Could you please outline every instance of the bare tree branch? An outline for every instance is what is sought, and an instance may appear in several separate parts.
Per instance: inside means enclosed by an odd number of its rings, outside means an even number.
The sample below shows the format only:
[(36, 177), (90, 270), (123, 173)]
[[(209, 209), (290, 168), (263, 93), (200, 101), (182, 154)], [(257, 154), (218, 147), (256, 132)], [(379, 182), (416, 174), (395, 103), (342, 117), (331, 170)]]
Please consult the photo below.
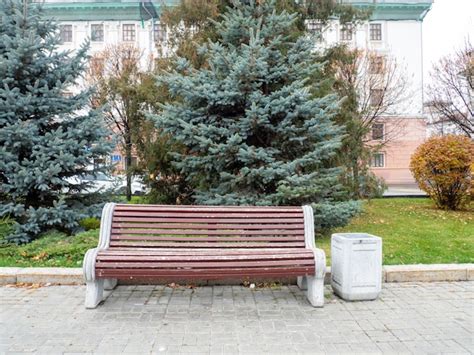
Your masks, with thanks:
[(441, 126), (445, 123), (452, 125), (455, 129), (472, 138), (474, 137), (474, 86), (474, 55), (473, 48), (469, 40), (467, 40), (465, 46), (453, 54), (442, 58), (434, 68), (431, 74), (432, 82), (428, 87), (428, 93), (429, 101), (427, 105), (430, 109), (432, 116), (432, 124), (436, 126)]
[(104, 119), (113, 132), (120, 136), (122, 149), (125, 154), (125, 163), (127, 182), (127, 198), (131, 199), (132, 156), (134, 149), (134, 131), (138, 130), (144, 119), (144, 114), (142, 110), (145, 100), (140, 89), (144, 76), (143, 72), (149, 64), (144, 63), (142, 52), (133, 45), (123, 44), (109, 46), (92, 57), (86, 77), (86, 83), (96, 89), (91, 101), (91, 105), (103, 108)]

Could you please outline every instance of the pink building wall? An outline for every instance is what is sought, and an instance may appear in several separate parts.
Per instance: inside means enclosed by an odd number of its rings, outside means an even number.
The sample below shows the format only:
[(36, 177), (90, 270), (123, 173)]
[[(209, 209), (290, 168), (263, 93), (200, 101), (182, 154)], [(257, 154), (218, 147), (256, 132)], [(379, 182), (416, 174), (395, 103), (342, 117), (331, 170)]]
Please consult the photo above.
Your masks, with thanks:
[(383, 178), (388, 185), (393, 185), (416, 186), (416, 183), (409, 169), (411, 156), (419, 145), (424, 142), (427, 136), (427, 126), (425, 120), (421, 118), (412, 118), (398, 119), (386, 118), (382, 121), (385, 125), (387, 143), (378, 151), (385, 154), (384, 161), (384, 167), (371, 167), (371, 171), (379, 177)]

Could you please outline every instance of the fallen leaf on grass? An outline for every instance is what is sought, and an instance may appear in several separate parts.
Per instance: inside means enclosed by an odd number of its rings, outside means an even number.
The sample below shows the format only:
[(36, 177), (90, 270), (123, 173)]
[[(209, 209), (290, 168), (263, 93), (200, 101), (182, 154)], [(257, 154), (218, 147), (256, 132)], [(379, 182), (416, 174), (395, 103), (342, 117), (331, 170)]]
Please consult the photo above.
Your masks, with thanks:
[(41, 252), (41, 253), (37, 255), (32, 258), (34, 260), (43, 260), (47, 258), (48, 258), (48, 254), (45, 252)]

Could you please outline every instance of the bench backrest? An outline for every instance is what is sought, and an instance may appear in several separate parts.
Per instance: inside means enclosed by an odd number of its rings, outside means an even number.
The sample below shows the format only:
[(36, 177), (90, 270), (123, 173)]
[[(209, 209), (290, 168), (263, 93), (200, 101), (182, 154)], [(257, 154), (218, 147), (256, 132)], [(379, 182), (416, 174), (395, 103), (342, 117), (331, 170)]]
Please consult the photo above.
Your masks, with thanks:
[(117, 204), (114, 208), (112, 217), (111, 226), (110, 248), (146, 248), (150, 247), (169, 248), (305, 248), (305, 234), (303, 207), (264, 207), (242, 206), (182, 206)]

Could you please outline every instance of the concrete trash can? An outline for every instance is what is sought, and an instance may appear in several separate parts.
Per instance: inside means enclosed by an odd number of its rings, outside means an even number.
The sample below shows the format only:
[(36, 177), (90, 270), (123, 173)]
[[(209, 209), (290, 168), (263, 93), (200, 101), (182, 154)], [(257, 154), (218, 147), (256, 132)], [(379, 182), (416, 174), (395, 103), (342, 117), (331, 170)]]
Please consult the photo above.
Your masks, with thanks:
[(334, 233), (331, 239), (331, 284), (334, 291), (338, 296), (345, 300), (351, 301), (364, 300), (375, 300), (381, 291), (382, 281), (382, 238), (373, 235), (362, 233)]

